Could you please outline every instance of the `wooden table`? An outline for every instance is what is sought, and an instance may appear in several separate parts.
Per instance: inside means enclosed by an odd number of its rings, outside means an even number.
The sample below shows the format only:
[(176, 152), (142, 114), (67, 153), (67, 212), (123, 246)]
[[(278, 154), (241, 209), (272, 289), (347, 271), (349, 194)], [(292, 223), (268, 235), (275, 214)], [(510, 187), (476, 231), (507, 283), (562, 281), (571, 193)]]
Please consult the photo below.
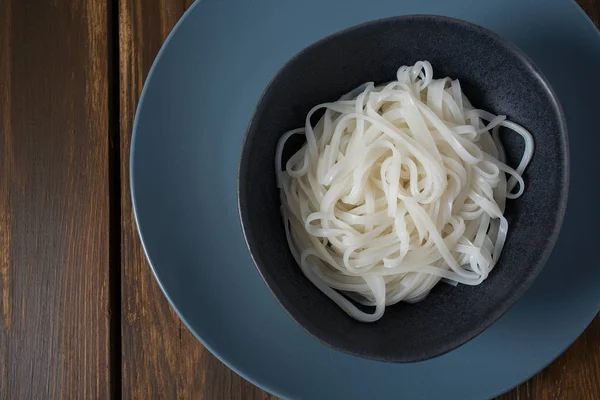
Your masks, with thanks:
[[(192, 0), (3, 0), (0, 9), (0, 399), (132, 399), (275, 399), (236, 375), (203, 348), (178, 319), (158, 287), (145, 260), (135, 227), (129, 194), (128, 159), (133, 118), (142, 85), (155, 56), (172, 27), (190, 5)], [(500, 399), (600, 399), (600, 317), (597, 318), (575, 344), (550, 367)], [(580, 4), (598, 25), (600, 14), (600, 0), (579, 0)]]

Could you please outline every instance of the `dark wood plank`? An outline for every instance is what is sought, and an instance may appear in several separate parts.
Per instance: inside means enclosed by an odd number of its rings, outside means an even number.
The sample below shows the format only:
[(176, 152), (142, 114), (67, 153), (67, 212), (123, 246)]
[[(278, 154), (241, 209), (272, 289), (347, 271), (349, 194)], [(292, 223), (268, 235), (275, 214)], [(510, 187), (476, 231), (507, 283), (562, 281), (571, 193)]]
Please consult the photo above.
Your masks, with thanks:
[(155, 56), (169, 32), (191, 2), (187, 0), (121, 0), (119, 17), (121, 146), (122, 212), (122, 350), (122, 368), (123, 376), (122, 391), (124, 399), (245, 399), (268, 399), (270, 396), (233, 373), (202, 346), (180, 321), (165, 299), (156, 283), (146, 262), (135, 228), (129, 193), (128, 165), (131, 133), (134, 114), (143, 83)]
[[(123, 0), (120, 6), (121, 133), (122, 223), (123, 363), (123, 398), (168, 398), (243, 399), (275, 399), (237, 376), (218, 361), (199, 344), (181, 323), (160, 292), (146, 263), (135, 229), (129, 195), (128, 169), (127, 165), (133, 117), (143, 82), (155, 55), (169, 32), (186, 7), (191, 4), (191, 0)], [(504, 400), (521, 399), (600, 399), (600, 318), (599, 316), (571, 348), (554, 363), (536, 377), (498, 399)], [(579, 5), (598, 23), (600, 0), (579, 0)]]
[(104, 0), (55, 1), (7, 0), (0, 5), (0, 399), (61, 399), (108, 398), (110, 393), (109, 326), (109, 262), (108, 99), (107, 8)]
[(595, 24), (596, 26), (600, 28), (600, 0), (576, 0), (579, 5), (586, 13)]

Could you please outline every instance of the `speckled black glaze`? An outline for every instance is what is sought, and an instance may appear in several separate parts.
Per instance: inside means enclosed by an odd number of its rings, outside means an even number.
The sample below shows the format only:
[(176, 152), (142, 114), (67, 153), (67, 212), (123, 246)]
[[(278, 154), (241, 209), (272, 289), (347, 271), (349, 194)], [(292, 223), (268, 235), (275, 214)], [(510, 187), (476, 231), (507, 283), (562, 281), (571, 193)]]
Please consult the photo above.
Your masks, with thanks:
[[(258, 103), (244, 142), (239, 172), (238, 193), (241, 219), (248, 246), (260, 273), (277, 299), (294, 320), (313, 336), (336, 349), (367, 358), (395, 362), (413, 362), (438, 356), (470, 340), (494, 322), (525, 292), (542, 268), (556, 240), (565, 211), (568, 181), (568, 149), (565, 122), (558, 102), (544, 77), (522, 52), (486, 29), (458, 20), (436, 16), (406, 16), (370, 22), (335, 34), (312, 45), (291, 59), (272, 80)], [(372, 324), (360, 323), (349, 317), (305, 278), (289, 251), (279, 210), (280, 202), (275, 180), (274, 157), (277, 141), (285, 131), (302, 126), (307, 112), (316, 104), (333, 100), (365, 81), (381, 83), (394, 79), (398, 66), (414, 64), (418, 59), (432, 62), (435, 76), (458, 78), (466, 95), (475, 106), (501, 114), (529, 129), (535, 138), (536, 148), (533, 159), (524, 176), (527, 187), (522, 197), (508, 203), (506, 213), (509, 223), (509, 235), (499, 263), (484, 283), (475, 287), (438, 285), (424, 301), (413, 305), (401, 303), (387, 308), (383, 318)], [(507, 153), (513, 166), (523, 150), (522, 140), (515, 134), (504, 135)]]

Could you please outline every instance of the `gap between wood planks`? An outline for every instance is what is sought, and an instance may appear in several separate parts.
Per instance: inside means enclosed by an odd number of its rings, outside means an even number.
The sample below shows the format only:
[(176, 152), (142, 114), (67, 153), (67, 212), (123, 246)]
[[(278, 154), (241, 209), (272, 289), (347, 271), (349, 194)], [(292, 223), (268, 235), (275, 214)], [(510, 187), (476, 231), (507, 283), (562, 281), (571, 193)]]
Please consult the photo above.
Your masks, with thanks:
[(107, 4), (108, 58), (107, 66), (108, 70), (109, 137), (108, 155), (109, 169), (109, 242), (109, 298), (110, 320), (109, 334), (110, 342), (110, 395), (112, 399), (122, 399), (122, 347), (121, 324), (121, 182), (120, 177), (121, 171), (120, 148), (120, 103), (119, 16), (119, 0), (109, 0)]

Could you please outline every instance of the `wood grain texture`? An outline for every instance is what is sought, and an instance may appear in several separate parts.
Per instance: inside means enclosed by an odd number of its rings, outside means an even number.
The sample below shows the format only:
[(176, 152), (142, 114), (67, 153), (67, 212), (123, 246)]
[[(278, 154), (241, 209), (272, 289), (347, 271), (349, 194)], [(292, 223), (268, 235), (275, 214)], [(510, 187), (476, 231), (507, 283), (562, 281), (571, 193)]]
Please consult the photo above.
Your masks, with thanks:
[[(192, 1), (188, 0), (121, 0), (119, 12), (121, 145), (122, 215), (122, 277), (123, 399), (167, 398), (190, 399), (276, 399), (237, 376), (204, 349), (179, 320), (160, 291), (145, 260), (135, 228), (129, 194), (128, 167), (130, 139), (134, 113), (143, 83), (155, 56), (170, 30)], [(534, 378), (499, 398), (501, 400), (600, 399), (600, 317), (598, 317), (570, 349), (555, 362)], [(600, 13), (600, 0), (579, 0), (578, 2), (597, 24)]]
[(6, 0), (0, 5), (0, 399), (65, 399), (108, 398), (111, 384), (109, 362), (109, 252), (108, 131), (107, 22), (106, 5), (103, 0), (56, 1)]
[(577, 0), (577, 2), (598, 28), (600, 28), (600, 0)]
[(191, 2), (187, 0), (120, 0), (119, 12), (120, 82), (122, 213), (121, 249), (122, 287), (122, 391), (124, 399), (267, 399), (271, 397), (241, 378), (226, 367), (206, 350), (200, 344), (180, 321), (161, 292), (146, 262), (135, 228), (129, 191), (128, 166), (131, 134), (134, 114), (142, 87), (155, 56), (169, 32)]

